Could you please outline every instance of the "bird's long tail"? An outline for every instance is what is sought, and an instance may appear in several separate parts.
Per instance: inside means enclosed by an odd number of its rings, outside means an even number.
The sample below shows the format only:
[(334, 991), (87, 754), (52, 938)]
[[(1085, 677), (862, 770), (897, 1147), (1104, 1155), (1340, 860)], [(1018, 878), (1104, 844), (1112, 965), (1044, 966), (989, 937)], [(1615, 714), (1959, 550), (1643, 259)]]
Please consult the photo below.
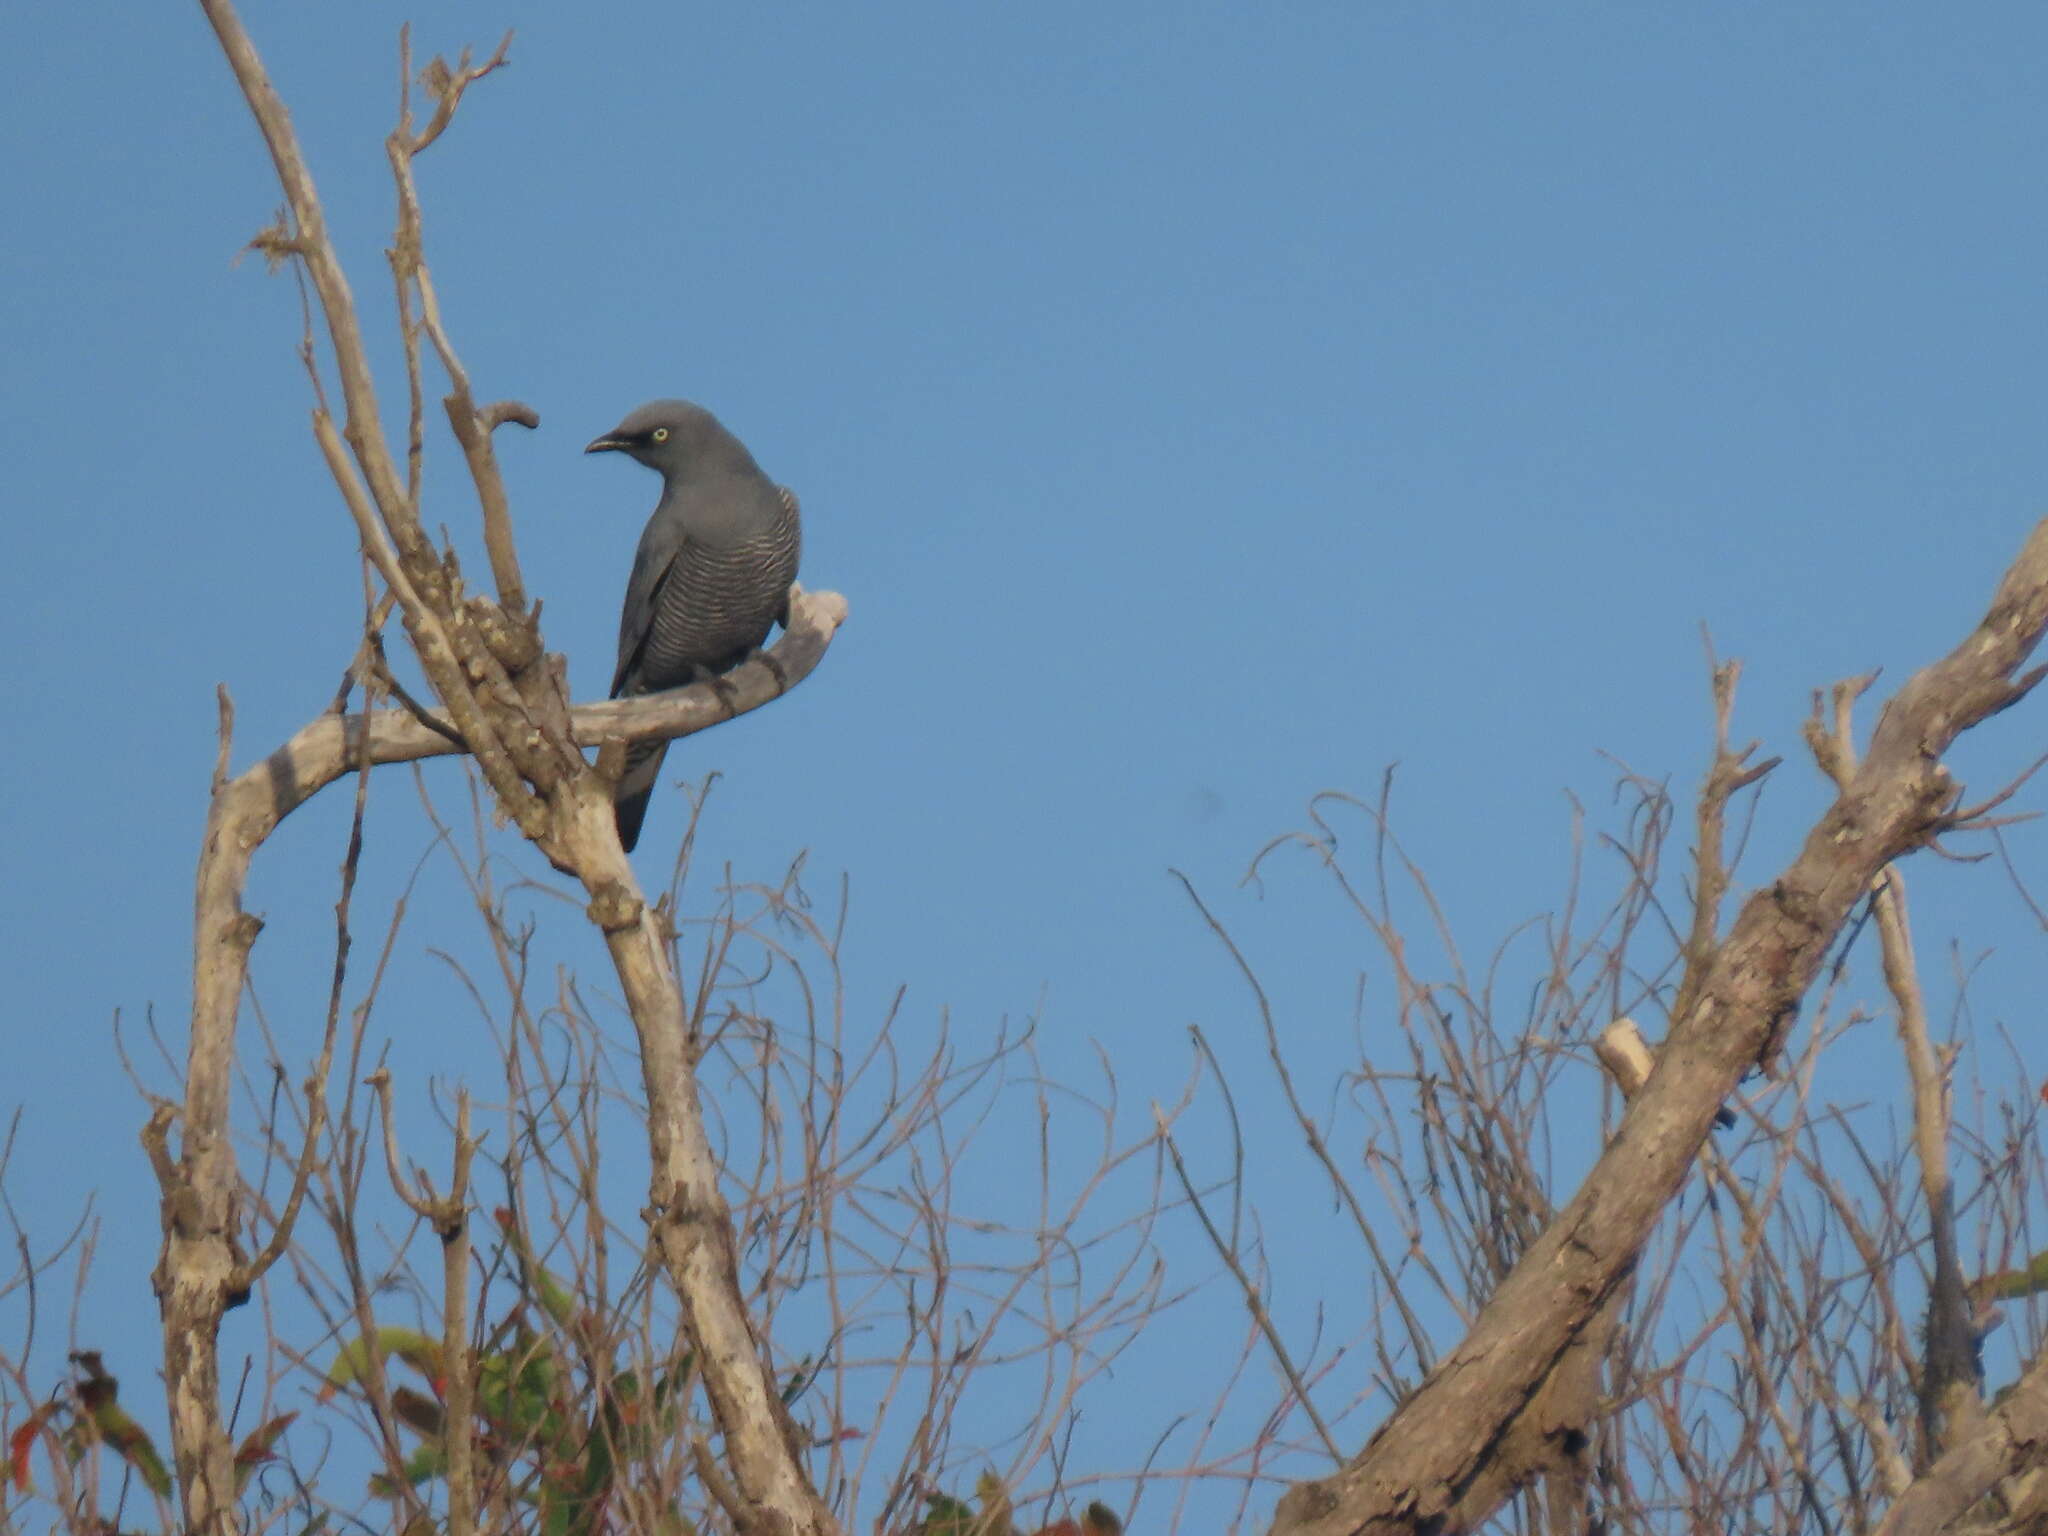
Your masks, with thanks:
[(616, 823), (622, 847), (629, 852), (636, 846), (651, 794), (656, 784), (669, 741), (655, 740), (635, 743), (628, 748), (625, 766), (614, 793)]

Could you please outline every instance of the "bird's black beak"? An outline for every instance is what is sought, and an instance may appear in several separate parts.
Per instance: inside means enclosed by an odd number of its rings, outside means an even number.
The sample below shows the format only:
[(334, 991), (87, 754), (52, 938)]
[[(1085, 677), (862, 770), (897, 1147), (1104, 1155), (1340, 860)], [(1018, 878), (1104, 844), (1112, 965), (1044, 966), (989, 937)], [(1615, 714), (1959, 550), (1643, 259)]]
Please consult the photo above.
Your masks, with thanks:
[(603, 451), (622, 451), (628, 447), (628, 442), (624, 439), (611, 434), (606, 434), (594, 440), (585, 447), (584, 453), (593, 453)]

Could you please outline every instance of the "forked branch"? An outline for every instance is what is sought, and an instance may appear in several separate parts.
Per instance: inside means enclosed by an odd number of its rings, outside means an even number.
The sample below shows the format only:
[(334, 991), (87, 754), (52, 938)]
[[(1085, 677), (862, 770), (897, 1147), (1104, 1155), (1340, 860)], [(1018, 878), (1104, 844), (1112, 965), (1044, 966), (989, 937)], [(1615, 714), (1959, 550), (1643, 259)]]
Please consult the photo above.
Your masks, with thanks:
[(2048, 522), (2034, 528), (1978, 625), (1951, 653), (1914, 676), (1887, 705), (1862, 760), (1784, 873), (1745, 903), (1660, 1052), (1657, 1071), (1628, 1108), (1618, 1133), (1578, 1191), (1501, 1284), (1470, 1331), (1343, 1472), (1295, 1487), (1280, 1503), (1274, 1531), (1332, 1536), (1342, 1533), (1470, 1530), (1515, 1490), (1488, 1475), (1496, 1449), (1554, 1367), (1630, 1274), (1663, 1208), (1682, 1185), (1721, 1104), (1748, 1069), (1771, 1060), (1836, 934), (1882, 870), (1951, 826), (1960, 791), (1940, 758), (1961, 733), (2026, 696), (2043, 672), (2021, 670), (2048, 627)]
[[(672, 966), (666, 921), (644, 898), (614, 831), (609, 776), (583, 754), (590, 743), (684, 734), (768, 701), (815, 666), (845, 610), (830, 594), (794, 600), (791, 630), (770, 660), (745, 666), (717, 687), (571, 711), (562, 660), (546, 653), (519, 571), (490, 432), (505, 421), (533, 422), (524, 406), (478, 406), (441, 316), (424, 254), (412, 160), (448, 128), (466, 87), (505, 61), (504, 45), (483, 66), (431, 64), (423, 82), (437, 103), (427, 126), (415, 131), (408, 104), (387, 146), (400, 203), (393, 250), (411, 406), (406, 474), (382, 430), (364, 336), (293, 126), (229, 0), (200, 0), (266, 142), (289, 209), (286, 225), (263, 241), (268, 253), (302, 262), (326, 328), (346, 416), (337, 425), (322, 402), (312, 414), (316, 440), (443, 713), (416, 709), (324, 717), (239, 778), (218, 774), (198, 873), (194, 1006), (179, 1159), (171, 1159), (160, 1120), (152, 1120), (152, 1156), (163, 1186), (165, 1245), (157, 1272), (175, 1453), (188, 1528), (208, 1536), (236, 1527), (234, 1458), (220, 1409), (218, 1325), (248, 1267), (239, 1252), (238, 1185), (227, 1122), (235, 1027), (250, 949), (262, 925), (240, 906), (252, 854), (285, 814), (348, 770), (466, 749), (506, 815), (556, 867), (580, 880), (605, 939), (639, 1038), (652, 1168), (647, 1216), (652, 1244), (673, 1284), (722, 1443), (735, 1526), (792, 1536), (837, 1530), (804, 1473), (796, 1434), (739, 1289), (732, 1224), (703, 1118), (685, 1005)], [(422, 333), (450, 379), (445, 408), (477, 489), (499, 600), (465, 594), (459, 565), (424, 534), (419, 508)]]

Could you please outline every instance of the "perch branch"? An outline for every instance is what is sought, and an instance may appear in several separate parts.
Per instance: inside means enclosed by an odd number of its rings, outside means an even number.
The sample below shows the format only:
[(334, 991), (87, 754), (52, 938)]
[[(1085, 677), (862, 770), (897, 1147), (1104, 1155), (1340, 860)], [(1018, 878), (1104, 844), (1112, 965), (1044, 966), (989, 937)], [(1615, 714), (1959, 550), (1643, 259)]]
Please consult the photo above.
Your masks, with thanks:
[[(403, 481), (379, 423), (365, 343), (315, 192), (287, 116), (229, 0), (201, 0), (267, 143), (292, 216), (268, 247), (303, 264), (327, 323), (348, 415), (341, 431), (319, 410), (315, 429), (369, 553), (396, 597), (418, 660), (501, 808), (550, 861), (582, 883), (639, 1036), (650, 1155), (649, 1240), (674, 1288), (738, 1497), (775, 1536), (836, 1536), (837, 1524), (805, 1474), (802, 1445), (740, 1288), (734, 1231), (702, 1107), (688, 1013), (673, 966), (667, 918), (646, 902), (616, 834), (610, 777), (583, 758), (582, 743), (681, 735), (735, 714), (780, 694), (805, 667), (786, 665), (782, 645), (696, 698), (648, 699), (577, 722), (560, 683), (560, 660), (546, 654), (520, 581), (486, 422), (522, 419), (516, 407), (477, 408), (443, 323), (423, 256), (411, 158), (444, 128), (466, 86), (503, 61), (503, 47), (482, 69), (430, 65), (424, 83), (441, 101), (426, 131), (413, 135), (409, 100), (387, 147), (400, 196), (391, 260), (399, 288), (415, 444), (421, 409), (409, 292), (452, 385), (448, 412), (482, 502), (501, 603), (463, 595), (459, 566), (424, 537), (410, 477)], [(194, 1049), (216, 1053), (188, 1075), (187, 1154), (198, 1139), (214, 1147), (219, 1219), (206, 1221), (212, 1247), (233, 1263), (232, 1159), (226, 1148), (226, 1094), (236, 1005), (256, 924), (238, 907), (251, 853), (281, 818), (337, 775), (339, 762), (370, 764), (451, 751), (453, 741), (416, 715), (377, 713), (323, 720), (215, 794), (202, 866), (197, 972), (208, 990), (195, 1006)], [(166, 1328), (166, 1375), (175, 1408), (186, 1395), (206, 1418), (174, 1429), (190, 1527), (206, 1536), (234, 1525), (232, 1465), (218, 1410), (217, 1323), (227, 1301), (218, 1274), (195, 1264), (190, 1329)], [(844, 606), (810, 599), (784, 643), (814, 666)], [(210, 970), (217, 921), (232, 944), (226, 960)], [(178, 1357), (180, 1333), (190, 1333), (201, 1358), (196, 1369)], [(394, 730), (423, 749), (384, 753)], [(187, 1256), (167, 1234), (165, 1272)]]
[[(791, 598), (791, 627), (767, 653), (781, 670), (781, 679), (760, 657), (717, 679), (662, 693), (574, 706), (568, 714), (574, 741), (579, 747), (690, 736), (766, 705), (807, 677), (821, 662), (847, 612), (844, 598), (832, 592), (798, 591)], [(227, 792), (235, 798), (237, 835), (262, 839), (285, 816), (363, 761), (375, 766), (463, 753), (463, 745), (448, 734), (453, 729), (444, 711), (384, 708), (346, 715), (322, 714), (270, 754), (227, 783)]]

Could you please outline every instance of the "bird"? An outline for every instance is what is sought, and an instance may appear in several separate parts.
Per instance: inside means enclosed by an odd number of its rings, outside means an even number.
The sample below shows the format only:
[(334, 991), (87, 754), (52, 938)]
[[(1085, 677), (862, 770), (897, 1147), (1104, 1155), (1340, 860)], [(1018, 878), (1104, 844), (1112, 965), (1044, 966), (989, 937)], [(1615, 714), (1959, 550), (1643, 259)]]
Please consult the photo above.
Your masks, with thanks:
[[(762, 646), (775, 625), (787, 626), (789, 594), (799, 566), (801, 537), (798, 499), (764, 474), (746, 447), (704, 407), (681, 399), (659, 399), (637, 408), (583, 451), (621, 453), (662, 474), (662, 494), (640, 538), (621, 613), (617, 664), (609, 696), (622, 699), (675, 688), (731, 670)], [(622, 848), (635, 848), (668, 741), (631, 743), (613, 800)]]

